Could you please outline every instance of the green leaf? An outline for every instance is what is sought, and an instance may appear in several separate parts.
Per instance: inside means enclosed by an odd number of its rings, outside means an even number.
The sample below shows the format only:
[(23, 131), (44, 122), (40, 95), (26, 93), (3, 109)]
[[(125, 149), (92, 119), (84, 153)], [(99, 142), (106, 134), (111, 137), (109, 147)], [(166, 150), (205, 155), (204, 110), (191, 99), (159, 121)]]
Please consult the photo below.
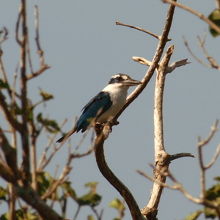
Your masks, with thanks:
[(218, 183), (214, 185), (206, 191), (206, 199), (210, 200), (212, 201), (218, 199), (216, 198), (220, 198), (220, 183)]
[(219, 182), (220, 182), (220, 176), (218, 176), (213, 179)]
[(53, 95), (44, 91), (40, 89), (40, 92), (39, 93), (43, 100), (46, 101), (53, 99), (55, 97)]
[[(220, 27), (220, 9), (217, 9), (213, 10), (211, 14), (208, 16), (209, 20), (210, 20), (214, 23), (219, 27)], [(220, 33), (216, 32), (213, 28), (210, 27), (209, 30), (210, 28), (210, 32), (213, 37), (216, 37), (220, 35)]]
[(75, 200), (77, 199), (77, 196), (75, 191), (71, 186), (71, 182), (67, 181), (66, 181), (60, 186), (64, 189), (65, 194), (66, 194)]
[(204, 208), (204, 213), (206, 218), (208, 218), (215, 219), (217, 216), (217, 214), (215, 210), (210, 208)]
[(109, 205), (110, 207), (114, 208), (120, 212), (123, 212), (125, 209), (125, 205), (124, 204), (120, 199), (116, 198), (110, 202)]
[(50, 175), (49, 173), (45, 172), (38, 172), (37, 175), (37, 179), (39, 194), (42, 195), (45, 193), (52, 184), (54, 180), (53, 179)]
[[(35, 213), (26, 212), (28, 211), (25, 209), (19, 209), (15, 211), (15, 216), (16, 220), (37, 220), (39, 219), (39, 215), (38, 217)], [(9, 219), (9, 215), (10, 214), (6, 213), (0, 216), (0, 220), (7, 220)]]
[(8, 193), (6, 189), (0, 186), (0, 200), (2, 200), (6, 201), (7, 195)]
[(77, 199), (77, 203), (81, 206), (86, 205), (93, 207), (99, 205), (101, 201), (101, 197), (102, 198), (99, 194), (90, 192), (91, 193), (86, 194), (82, 196)]
[(88, 193), (78, 198), (77, 199), (78, 204), (82, 206), (83, 205), (88, 205), (93, 207), (98, 205), (101, 201), (101, 197), (102, 198), (98, 193), (97, 195), (96, 190), (98, 183), (99, 182), (89, 182), (85, 184), (85, 187), (89, 187), (90, 189)]
[(97, 189), (98, 182), (89, 182), (85, 184), (85, 188), (86, 187), (90, 188), (91, 191), (96, 192), (96, 187)]
[(91, 215), (90, 214), (87, 218), (87, 220), (95, 220), (95, 218)]
[(37, 121), (43, 125), (46, 129), (47, 131), (51, 133), (55, 133), (60, 131), (60, 128), (57, 122), (54, 120), (46, 118), (43, 118), (42, 113), (39, 113), (37, 116)]
[(5, 213), (0, 216), (0, 220), (8, 220), (7, 213)]
[(10, 88), (8, 83), (3, 81), (4, 80), (0, 79), (0, 89), (9, 89)]
[[(220, 183), (218, 183), (214, 185), (206, 191), (206, 199), (207, 199), (216, 203), (220, 205)], [(204, 213), (206, 218), (211, 218), (213, 219), (217, 217), (217, 214), (215, 210), (207, 207), (204, 208)], [(218, 177), (217, 178), (218, 180)]]
[(192, 213), (183, 220), (197, 220), (199, 216), (204, 212), (200, 210), (197, 211)]

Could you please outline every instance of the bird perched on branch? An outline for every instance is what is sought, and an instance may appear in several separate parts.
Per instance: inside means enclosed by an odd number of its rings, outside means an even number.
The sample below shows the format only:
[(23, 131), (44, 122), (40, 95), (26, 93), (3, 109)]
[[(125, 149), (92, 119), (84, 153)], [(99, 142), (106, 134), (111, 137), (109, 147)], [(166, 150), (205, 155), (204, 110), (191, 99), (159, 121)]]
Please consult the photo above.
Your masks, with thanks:
[(100, 123), (101, 124), (112, 120), (121, 109), (124, 105), (126, 101), (128, 88), (131, 86), (135, 86), (141, 84), (141, 82), (133, 79), (126, 74), (121, 74), (121, 73), (112, 76), (107, 86), (93, 98), (84, 107), (82, 110), (82, 113), (80, 117), (77, 121), (73, 129), (69, 131), (66, 135), (65, 135), (56, 141), (60, 143), (64, 141), (74, 133), (79, 131), (83, 132), (89, 127), (96, 123)]

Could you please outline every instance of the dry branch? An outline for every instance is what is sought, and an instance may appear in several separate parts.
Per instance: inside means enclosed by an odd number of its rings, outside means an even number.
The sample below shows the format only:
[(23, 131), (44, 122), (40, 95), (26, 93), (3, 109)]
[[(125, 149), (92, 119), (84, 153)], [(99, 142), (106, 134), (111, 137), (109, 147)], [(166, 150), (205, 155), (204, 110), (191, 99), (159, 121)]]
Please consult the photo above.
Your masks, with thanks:
[(26, 0), (21, 0), (21, 6), (20, 4), (21, 9), (20, 13), (21, 27), (21, 39), (19, 40), (20, 50), (20, 80), (21, 78), (20, 84), (21, 100), (22, 122), (21, 136), (22, 148), (22, 163), (23, 177), (25, 180), (26, 185), (30, 177), (30, 165), (29, 144), (29, 140), (28, 119), (28, 107), (27, 90), (26, 69), (27, 55), (28, 33), (27, 20), (26, 15), (27, 17), (26, 6)]
[(135, 100), (144, 89), (147, 85), (152, 77), (156, 68), (157, 68), (159, 62), (164, 50), (166, 44), (168, 39), (168, 37), (172, 23), (174, 12), (175, 6), (173, 6), (171, 5), (168, 10), (167, 15), (165, 22), (164, 28), (160, 39), (154, 56), (150, 66), (148, 70), (142, 80), (142, 84), (136, 87), (136, 88), (127, 98), (126, 103), (116, 116), (115, 115), (114, 121), (117, 121), (118, 118), (127, 107)]
[(220, 66), (215, 59), (211, 56), (209, 54), (206, 48), (205, 47), (205, 39), (200, 39), (202, 38), (198, 36), (197, 39), (198, 37), (199, 44), (203, 52), (203, 53), (208, 61), (211, 67), (215, 69), (220, 70)]
[(210, 20), (203, 14), (187, 6), (172, 0), (161, 0), (165, 3), (168, 3), (175, 6), (187, 11), (194, 15), (198, 17), (205, 22), (212, 28), (217, 32), (220, 34), (220, 28), (214, 23)]
[(104, 152), (104, 142), (106, 137), (102, 131), (96, 138), (94, 143), (96, 160), (97, 164), (99, 169), (102, 174), (121, 195), (125, 200), (128, 206), (133, 220), (142, 220), (144, 219), (136, 202), (133, 196), (129, 190), (115, 175), (110, 169), (107, 164), (105, 159)]
[[(146, 33), (155, 38), (159, 40), (160, 40), (161, 36), (159, 36), (151, 32), (139, 27), (127, 24), (121, 23), (123, 22), (116, 21), (116, 25), (119, 25), (127, 27), (138, 30), (139, 31)], [(167, 40), (170, 41), (170, 39)]]
[(186, 48), (193, 58), (198, 62), (203, 65), (207, 67), (208, 67), (210, 66), (206, 63), (202, 61), (204, 60), (202, 60), (196, 56), (190, 47), (188, 41), (184, 38), (183, 37), (183, 41)]
[[(190, 62), (188, 62), (188, 59), (183, 59), (178, 61), (177, 61), (173, 63), (168, 66), (167, 67), (165, 72), (167, 73), (171, 73), (173, 71), (177, 68), (185, 65), (190, 64)], [(151, 66), (152, 63), (150, 63), (152, 62), (142, 57), (133, 56), (132, 58), (134, 61), (147, 66)], [(161, 64), (160, 63), (157, 67), (157, 69), (159, 68)]]
[(174, 49), (174, 47), (172, 46), (168, 48), (168, 49), (161, 62), (157, 72), (155, 88), (154, 101), (154, 140), (155, 162), (155, 168), (154, 172), (155, 180), (151, 194), (150, 199), (146, 207), (142, 210), (142, 214), (151, 219), (155, 218), (157, 214), (157, 210), (162, 193), (163, 189), (163, 185), (157, 184), (157, 182), (165, 183), (166, 179), (166, 175), (161, 175), (157, 170), (163, 171), (163, 173), (166, 173), (168, 169), (169, 163), (168, 159), (169, 155), (166, 153), (164, 145), (163, 128), (163, 98), (164, 88), (165, 82), (166, 72), (165, 72)]

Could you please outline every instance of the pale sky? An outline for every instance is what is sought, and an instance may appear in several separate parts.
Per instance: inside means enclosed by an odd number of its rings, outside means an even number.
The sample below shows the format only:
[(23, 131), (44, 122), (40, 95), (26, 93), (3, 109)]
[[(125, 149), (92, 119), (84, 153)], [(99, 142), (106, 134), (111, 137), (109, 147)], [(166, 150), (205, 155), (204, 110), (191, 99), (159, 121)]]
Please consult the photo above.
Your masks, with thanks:
[[(142, 78), (146, 71), (146, 67), (132, 61), (131, 56), (142, 56), (150, 60), (154, 54), (157, 41), (150, 36), (138, 31), (115, 25), (116, 20), (121, 22), (142, 27), (159, 35), (162, 31), (166, 15), (167, 6), (158, 0), (141, 0), (137, 1), (129, 0), (113, 0), (109, 1), (97, 0), (90, 1), (80, 0), (70, 1), (46, 0), (42, 1), (33, 0), (29, 5), (29, 24), (33, 24), (33, 5), (38, 4), (40, 9), (40, 29), (42, 46), (45, 52), (47, 64), (52, 67), (45, 74), (32, 81), (28, 89), (34, 100), (39, 100), (38, 93), (39, 87), (55, 95), (55, 99), (47, 103), (45, 113), (61, 122), (66, 118), (68, 119), (64, 130), (70, 129), (83, 106), (107, 84), (112, 74), (123, 72), (138, 80)], [(174, 21), (169, 37), (173, 40), (166, 45), (175, 44), (175, 52), (170, 62), (188, 58), (191, 64), (177, 69), (171, 74), (167, 76), (164, 101), (164, 111), (165, 143), (167, 152), (171, 154), (183, 152), (188, 152), (197, 156), (196, 145), (198, 136), (206, 137), (214, 121), (220, 118), (219, 91), (220, 72), (204, 67), (192, 58), (183, 45), (183, 36), (187, 39), (195, 52), (200, 58), (205, 59), (197, 44), (197, 35), (207, 35), (207, 47), (211, 55), (215, 57), (219, 62), (220, 38), (213, 38), (209, 35), (207, 25), (197, 18), (184, 11), (177, 9), (174, 17)], [(112, 133), (105, 144), (105, 154), (107, 162), (114, 172), (130, 189), (137, 201), (141, 209), (147, 204), (153, 184), (136, 173), (137, 168), (151, 175), (153, 173), (148, 164), (153, 163), (154, 156), (153, 145), (153, 104), (154, 78), (150, 83), (137, 100), (129, 106), (119, 119), (120, 124), (114, 128)], [(98, 171), (94, 155), (73, 162), (73, 171), (70, 175), (73, 187), (79, 195), (86, 193), (83, 184), (90, 181), (99, 181), (98, 192), (104, 197), (99, 209), (104, 208), (104, 220), (110, 220), (117, 215), (116, 211), (108, 207), (108, 203), (116, 197), (121, 198), (120, 196)], [(8, 72), (12, 77), (18, 60), (18, 47), (14, 42), (14, 28), (17, 17), (18, 5), (15, 1), (1, 0), (0, 15), (0, 27), (5, 26), (9, 29), (9, 40), (3, 45), (4, 57)], [(160, 203), (158, 216), (159, 220), (181, 220), (191, 212), (202, 207), (194, 205), (178, 192), (165, 189)], [(174, 161), (170, 166), (171, 171), (178, 180), (182, 182), (186, 189), (195, 196), (199, 196), (199, 171), (197, 158), (185, 158)], [(215, 8), (215, 1), (190, 1), (190, 6), (207, 15)], [(51, 173), (55, 173), (55, 165), (60, 164), (60, 169), (65, 162), (67, 149), (63, 149), (48, 168)], [(206, 162), (210, 159), (220, 141), (220, 134), (218, 133), (206, 150)], [(214, 183), (211, 179), (219, 174), (220, 159), (209, 172), (207, 176), (208, 188)], [(83, 135), (80, 133), (73, 136), (71, 142), (74, 148)], [(89, 147), (89, 136), (79, 151), (84, 152)], [(76, 207), (73, 202), (67, 214), (71, 217)], [(88, 213), (86, 209), (81, 211), (79, 219), (85, 219)], [(46, 144), (44, 137), (39, 143), (39, 153)], [(189, 1), (185, 0), (181, 3), (189, 4)], [(128, 213), (124, 219), (130, 219)], [(32, 30), (30, 35), (34, 37)], [(35, 62), (35, 67), (39, 64)]]

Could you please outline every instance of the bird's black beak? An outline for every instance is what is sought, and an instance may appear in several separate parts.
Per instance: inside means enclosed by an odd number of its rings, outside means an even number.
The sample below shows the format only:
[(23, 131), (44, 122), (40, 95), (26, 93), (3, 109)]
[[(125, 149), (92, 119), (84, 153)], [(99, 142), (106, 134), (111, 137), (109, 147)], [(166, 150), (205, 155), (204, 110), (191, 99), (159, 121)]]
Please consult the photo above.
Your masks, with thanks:
[(142, 84), (142, 82), (137, 80), (132, 79), (128, 79), (124, 81), (123, 80), (123, 85), (128, 86), (136, 86)]

